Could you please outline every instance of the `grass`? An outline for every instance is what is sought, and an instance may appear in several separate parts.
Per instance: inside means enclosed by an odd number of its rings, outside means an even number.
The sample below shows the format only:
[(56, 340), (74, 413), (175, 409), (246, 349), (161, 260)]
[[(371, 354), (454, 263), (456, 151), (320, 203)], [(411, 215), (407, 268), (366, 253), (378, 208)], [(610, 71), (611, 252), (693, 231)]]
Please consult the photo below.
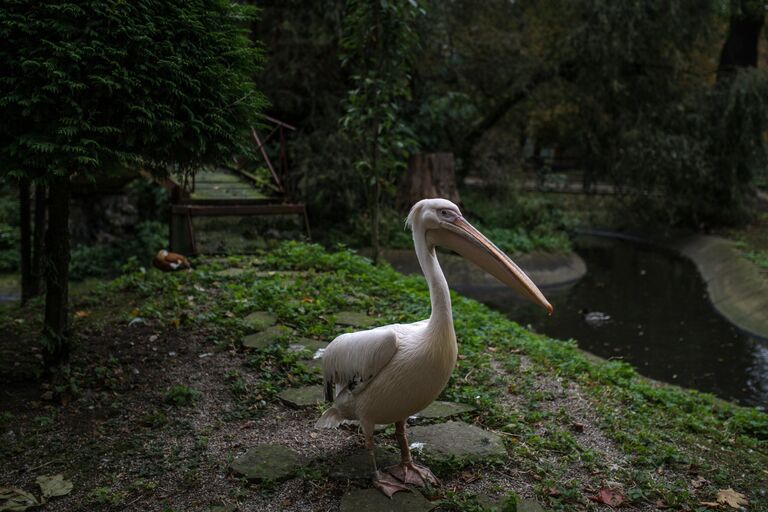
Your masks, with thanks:
[[(95, 310), (76, 324), (83, 346), (92, 334), (111, 328), (126, 340), (139, 338), (126, 325), (135, 308), (160, 337), (199, 338), (204, 350), (233, 363), (213, 374), (225, 405), (212, 414), (206, 393), (200, 396), (187, 384), (177, 382), (168, 387), (148, 379), (144, 409), (130, 409), (132, 388), (126, 377), (134, 363), (107, 354), (95, 368), (73, 364), (71, 377), (78, 384), (59, 391), (84, 404), (111, 404), (108, 419), (97, 427), (102, 437), (80, 453), (66, 455), (82, 464), (80, 481), (89, 483), (82, 496), (103, 509), (138, 500), (156, 500), (153, 482), (168, 490), (162, 496), (183, 496), (198, 485), (219, 485), (210, 492), (243, 501), (281, 491), (220, 481), (227, 461), (211, 450), (251, 430), (251, 423), (288, 413), (275, 397), (283, 389), (321, 382), (318, 373), (305, 366), (283, 341), (261, 351), (242, 352), (238, 342), (248, 330), (242, 319), (254, 310), (271, 311), (298, 336), (330, 340), (339, 332), (331, 319), (338, 311), (354, 309), (379, 317), (380, 323), (417, 321), (429, 315), (428, 291), (422, 278), (401, 276), (387, 266), (376, 267), (350, 251), (328, 252), (316, 245), (287, 243), (257, 256), (198, 261), (194, 272), (165, 274), (153, 271), (129, 273), (113, 281), (76, 306)], [(574, 342), (549, 339), (531, 332), (477, 302), (453, 294), (455, 324), (461, 356), (442, 398), (476, 405), (476, 412), (464, 414), (463, 419), (503, 435), (510, 458), (465, 468), (449, 464), (435, 468), (446, 484), (434, 491), (446, 510), (483, 510), (478, 489), (462, 480), (466, 471), (480, 475), (482, 492), (508, 496), (508, 504), (527, 492), (551, 510), (595, 509), (590, 497), (608, 483), (620, 485), (631, 506), (641, 509), (705, 510), (719, 489), (733, 488), (749, 497), (751, 510), (768, 509), (768, 496), (761, 492), (768, 476), (768, 414), (734, 405), (709, 395), (651, 382), (622, 361), (594, 362), (579, 351)], [(29, 425), (0, 450), (3, 459), (31, 457), (22, 453), (47, 453), (65, 425), (58, 406), (50, 405), (44, 414), (9, 409), (0, 426), (5, 432), (17, 425)], [(28, 338), (32, 319), (19, 323), (26, 311), (10, 310), (0, 316), (0, 329)], [(104, 452), (117, 459), (114, 478), (89, 471), (87, 461), (103, 457)], [(342, 496), (345, 486), (315, 483), (305, 494), (319, 500)], [(218, 273), (234, 265), (246, 270), (238, 274)], [(322, 477), (326, 464), (321, 460), (311, 467)], [(497, 475), (517, 475), (513, 485)], [(139, 488), (129, 486), (139, 478), (144, 482)], [(135, 432), (120, 429), (138, 425)], [(111, 313), (95, 314), (102, 307)]]

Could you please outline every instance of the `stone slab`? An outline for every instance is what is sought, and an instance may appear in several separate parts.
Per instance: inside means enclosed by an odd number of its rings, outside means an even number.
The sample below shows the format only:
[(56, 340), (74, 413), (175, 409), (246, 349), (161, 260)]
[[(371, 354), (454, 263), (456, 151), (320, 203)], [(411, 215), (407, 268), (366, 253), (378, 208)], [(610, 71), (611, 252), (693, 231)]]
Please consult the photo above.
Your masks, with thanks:
[(278, 394), (278, 397), (287, 404), (297, 408), (313, 406), (324, 401), (324, 391), (322, 386), (306, 386), (306, 387), (286, 389)]
[(277, 317), (275, 314), (265, 311), (255, 311), (246, 316), (243, 321), (251, 328), (257, 330), (261, 330), (274, 325), (277, 323)]
[[(322, 352), (318, 354), (319, 350), (327, 348), (328, 344), (327, 342), (305, 338), (297, 338), (289, 342), (288, 349), (289, 352), (302, 352), (302, 359), (313, 360), (322, 358)], [(319, 354), (319, 357), (314, 357)]]
[(278, 481), (290, 477), (301, 465), (301, 460), (299, 455), (288, 448), (274, 444), (264, 444), (253, 447), (232, 462), (231, 467), (233, 472), (250, 480), (259, 481)]
[(215, 275), (225, 277), (234, 277), (239, 276), (245, 273), (250, 273), (254, 270), (243, 268), (236, 267), (232, 267), (226, 269), (214, 272)]
[(291, 329), (282, 325), (274, 325), (276, 326), (269, 327), (257, 333), (246, 336), (242, 339), (242, 347), (258, 349), (265, 348), (283, 337), (291, 334)]
[(340, 512), (426, 512), (431, 510), (438, 504), (429, 502), (424, 496), (417, 492), (399, 492), (393, 495), (391, 499), (386, 497), (378, 490), (374, 488), (353, 490), (344, 495), (341, 501)]
[[(335, 479), (344, 481), (351, 480), (370, 480), (372, 471), (367, 451), (363, 450), (359, 450), (338, 460), (332, 464), (329, 472), (329, 476)], [(394, 453), (377, 446), (375, 453), (378, 468), (385, 468), (400, 462), (400, 456)]]
[(446, 418), (476, 409), (473, 406), (466, 404), (444, 401), (435, 401), (423, 410), (415, 415), (416, 417), (423, 418)]
[(342, 311), (335, 314), (335, 323), (342, 326), (361, 327), (371, 327), (378, 323), (378, 319), (370, 316), (364, 313), (353, 311)]
[(506, 457), (507, 451), (500, 436), (464, 422), (451, 421), (446, 423), (424, 426), (416, 426), (409, 429), (408, 436), (412, 448), (415, 442), (419, 448), (420, 453), (433, 460), (444, 462), (455, 460), (461, 463), (477, 462), (498, 457)]

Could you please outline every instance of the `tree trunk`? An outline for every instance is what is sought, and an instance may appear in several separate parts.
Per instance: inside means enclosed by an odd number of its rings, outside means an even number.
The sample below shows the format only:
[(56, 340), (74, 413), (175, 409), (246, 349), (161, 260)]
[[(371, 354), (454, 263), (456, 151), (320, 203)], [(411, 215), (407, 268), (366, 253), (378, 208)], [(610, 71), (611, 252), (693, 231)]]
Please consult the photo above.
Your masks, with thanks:
[(69, 179), (65, 176), (57, 179), (50, 184), (48, 202), (49, 219), (45, 242), (47, 257), (45, 263), (46, 297), (45, 304), (44, 335), (47, 342), (45, 354), (46, 369), (68, 362), (69, 353), (68, 277), (70, 258), (69, 205), (71, 192)]
[(747, 11), (741, 1), (741, 8), (739, 12), (735, 12), (731, 15), (728, 34), (721, 52), (719, 66), (717, 72), (717, 83), (731, 75), (739, 68), (757, 66), (759, 38), (764, 22), (764, 16), (763, 12), (751, 13)]
[(452, 153), (419, 153), (411, 156), (407, 171), (400, 184), (398, 196), (398, 206), (405, 211), (420, 199), (441, 197), (458, 204), (460, 200), (455, 175), (455, 161)]
[(42, 185), (35, 185), (34, 217), (33, 248), (31, 267), (30, 297), (35, 297), (41, 294), (42, 272), (42, 263), (44, 248), (44, 239), (47, 220), (47, 200), (46, 187)]
[(21, 178), (19, 181), (19, 198), (20, 220), (20, 260), (21, 282), (21, 300), (23, 306), (31, 297), (32, 275), (31, 271), (32, 261), (32, 237), (30, 203), (30, 182), (28, 178)]
[(373, 143), (371, 147), (371, 169), (374, 180), (372, 190), (369, 196), (371, 199), (370, 210), (371, 208), (371, 230), (372, 256), (373, 261), (376, 265), (379, 261), (380, 254), (379, 235), (379, 208), (381, 184), (378, 173), (379, 172), (377, 159), (378, 153), (378, 126), (377, 124), (374, 132)]

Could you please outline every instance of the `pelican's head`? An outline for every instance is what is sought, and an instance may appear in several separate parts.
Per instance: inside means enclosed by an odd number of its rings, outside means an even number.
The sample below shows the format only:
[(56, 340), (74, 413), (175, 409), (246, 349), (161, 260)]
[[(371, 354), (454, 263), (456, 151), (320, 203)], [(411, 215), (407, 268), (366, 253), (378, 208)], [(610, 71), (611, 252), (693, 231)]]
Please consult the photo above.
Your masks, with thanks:
[(445, 199), (423, 199), (413, 206), (405, 223), (414, 231), (414, 237), (423, 235), (429, 247), (441, 246), (454, 251), (471, 261), (506, 285), (514, 289), (533, 302), (542, 306), (551, 314), (553, 308), (538, 288), (522, 270), (504, 253), (468, 222), (463, 217), (457, 205)]

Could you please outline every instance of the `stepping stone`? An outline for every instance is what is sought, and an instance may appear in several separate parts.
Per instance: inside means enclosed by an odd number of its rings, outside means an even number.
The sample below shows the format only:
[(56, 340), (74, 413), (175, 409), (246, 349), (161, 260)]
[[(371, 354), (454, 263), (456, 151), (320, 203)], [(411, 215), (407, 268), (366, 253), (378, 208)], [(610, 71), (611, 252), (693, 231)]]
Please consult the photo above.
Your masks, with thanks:
[(277, 321), (277, 316), (267, 311), (257, 311), (251, 313), (244, 318), (244, 322), (251, 328), (255, 330), (262, 330), (268, 327), (275, 325)]
[(343, 311), (335, 314), (336, 325), (358, 327), (370, 327), (378, 323), (378, 319), (359, 312), (351, 311)]
[(252, 270), (250, 269), (235, 267), (234, 267), (214, 272), (215, 275), (225, 277), (234, 277), (239, 276), (247, 272), (252, 272)]
[(299, 454), (285, 447), (274, 444), (263, 444), (250, 449), (243, 455), (235, 459), (231, 465), (232, 472), (245, 477), (249, 480), (262, 481), (277, 481), (290, 477), (301, 465)]
[(324, 402), (324, 391), (322, 386), (306, 386), (308, 387), (294, 388), (287, 389), (278, 394), (278, 397), (289, 405), (298, 408), (312, 406)]
[(291, 341), (288, 347), (288, 351), (293, 353), (300, 352), (305, 352), (306, 357), (301, 358), (304, 359), (315, 360), (320, 360), (322, 356), (322, 352), (318, 355), (318, 350), (327, 348), (328, 344), (327, 342), (315, 340), (307, 338), (299, 338)]
[(291, 334), (291, 329), (282, 325), (275, 325), (257, 333), (246, 336), (242, 339), (242, 343), (243, 347), (259, 349), (265, 348), (283, 337)]
[(522, 499), (518, 498), (517, 503), (517, 512), (547, 512), (536, 500), (530, 499)]
[(426, 426), (418, 426), (408, 429), (408, 437), (411, 444), (417, 443), (421, 452), (428, 458), (440, 462), (446, 462), (453, 460), (463, 463), (477, 462), (491, 458), (505, 457), (507, 452), (500, 436), (467, 423), (450, 421), (446, 423)]
[(431, 510), (439, 503), (431, 503), (418, 492), (399, 492), (393, 495), (391, 499), (386, 497), (378, 490), (374, 488), (353, 490), (344, 495), (341, 501), (340, 512), (426, 512)]
[(415, 415), (418, 418), (446, 418), (470, 411), (474, 410), (476, 408), (467, 404), (443, 401), (435, 401), (426, 408)]
[(237, 512), (238, 508), (237, 509), (237, 505), (229, 504), (227, 505), (218, 505), (213, 507), (209, 509), (209, 512)]
[[(346, 456), (336, 461), (330, 469), (329, 474), (331, 478), (344, 481), (351, 480), (371, 480), (372, 469), (369, 460), (367, 451), (363, 450), (359, 450), (356, 452)], [(400, 462), (400, 456), (396, 454), (379, 447), (375, 451), (377, 466), (382, 469)]]

